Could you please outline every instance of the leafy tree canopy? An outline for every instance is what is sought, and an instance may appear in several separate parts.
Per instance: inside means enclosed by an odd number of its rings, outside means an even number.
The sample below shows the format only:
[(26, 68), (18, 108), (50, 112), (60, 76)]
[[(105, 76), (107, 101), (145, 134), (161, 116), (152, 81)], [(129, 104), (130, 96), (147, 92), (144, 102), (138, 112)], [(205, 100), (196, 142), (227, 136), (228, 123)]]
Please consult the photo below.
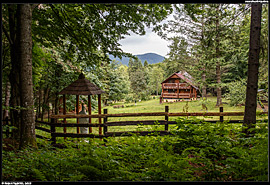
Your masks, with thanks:
[[(35, 41), (39, 42), (48, 47), (55, 47), (57, 50), (61, 51), (66, 59), (70, 59), (75, 56), (76, 60), (75, 63), (83, 61), (87, 61), (88, 65), (94, 65), (98, 63), (98, 61), (109, 61), (107, 54), (111, 54), (121, 58), (122, 55), (129, 56), (131, 54), (124, 53), (119, 46), (119, 40), (130, 34), (130, 31), (141, 35), (145, 34), (145, 26), (157, 28), (159, 22), (166, 18), (166, 16), (172, 12), (171, 5), (143, 4), (40, 4), (33, 13), (33, 36)], [(102, 54), (97, 51), (100, 50)]]

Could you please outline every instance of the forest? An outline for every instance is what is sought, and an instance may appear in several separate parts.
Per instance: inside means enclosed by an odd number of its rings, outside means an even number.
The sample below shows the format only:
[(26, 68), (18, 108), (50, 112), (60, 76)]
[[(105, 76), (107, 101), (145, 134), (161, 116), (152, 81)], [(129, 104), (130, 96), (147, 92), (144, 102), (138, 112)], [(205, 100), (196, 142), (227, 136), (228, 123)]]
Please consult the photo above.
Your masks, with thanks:
[[(256, 115), (257, 103), (262, 100), (268, 101), (268, 4), (253, 3), (251, 4), (2, 4), (2, 121), (7, 117), (12, 125), (2, 125), (2, 132), (9, 128), (13, 132), (12, 137), (2, 137), (3, 148), (2, 155), (2, 181), (9, 181), (268, 181), (268, 124), (259, 121)], [(201, 122), (195, 119), (179, 117), (172, 136), (138, 136), (114, 138), (108, 138), (106, 144), (103, 140), (93, 139), (88, 143), (71, 140), (61, 141), (65, 147), (60, 149), (43, 140), (36, 138), (35, 119), (49, 121), (48, 114), (59, 114), (59, 108), (64, 107), (60, 100), (60, 91), (78, 78), (79, 74), (83, 73), (87, 79), (105, 92), (101, 97), (103, 107), (110, 107), (120, 104), (132, 106), (139, 103), (158, 102), (162, 91), (161, 82), (177, 71), (187, 71), (193, 78), (194, 82), (199, 89), (200, 102), (208, 102), (215, 110), (219, 107), (226, 106), (232, 110), (244, 109), (243, 124), (213, 123)], [(146, 28), (150, 28), (162, 38), (170, 42), (169, 51), (163, 62), (153, 64), (143, 61), (121, 49), (119, 41), (132, 33), (144, 35)], [(66, 107), (68, 112), (74, 112), (76, 107), (76, 96), (67, 95)], [(116, 57), (130, 57), (128, 65), (124, 65), (116, 60), (110, 61), (109, 55)], [(98, 98), (94, 95), (91, 101), (92, 109), (97, 112)], [(87, 97), (81, 95), (80, 102), (87, 102)], [(174, 18), (163, 22), (172, 13)], [(151, 105), (147, 109), (151, 113)], [(136, 111), (141, 112), (139, 106)]]

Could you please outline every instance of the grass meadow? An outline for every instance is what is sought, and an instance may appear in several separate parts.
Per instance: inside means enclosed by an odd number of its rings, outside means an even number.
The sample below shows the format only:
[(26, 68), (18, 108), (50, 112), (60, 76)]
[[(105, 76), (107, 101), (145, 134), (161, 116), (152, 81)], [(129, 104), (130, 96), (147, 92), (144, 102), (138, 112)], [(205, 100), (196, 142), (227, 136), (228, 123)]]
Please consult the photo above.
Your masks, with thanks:
[[(118, 102), (113, 104), (109, 106), (102, 107), (102, 114), (104, 109), (108, 109), (108, 114), (131, 113), (136, 113), (159, 112), (165, 112), (165, 106), (169, 106), (169, 112), (173, 113), (182, 112), (191, 112), (189, 113), (198, 112), (207, 112), (203, 109), (202, 102), (206, 105), (208, 112), (219, 112), (219, 108), (215, 106), (216, 104), (216, 97), (210, 97), (205, 101), (201, 100), (185, 101), (170, 103), (165, 103), (159, 104), (159, 97), (155, 97), (153, 96), (150, 100), (146, 101), (142, 101), (135, 103), (130, 103)], [(133, 131), (138, 131), (150, 130), (154, 128), (156, 130), (164, 130), (164, 125), (157, 125), (153, 126), (148, 125), (144, 126), (139, 125), (137, 126), (118, 126), (108, 127), (108, 132)], [(108, 122), (116, 121), (126, 121), (149, 120), (165, 120), (164, 116), (157, 116), (155, 117), (122, 117), (108, 118)], [(244, 106), (231, 106), (223, 99), (223, 112), (244, 112)], [(223, 120), (239, 120), (243, 119), (243, 116), (225, 116)], [(215, 117), (202, 117), (195, 117), (199, 119), (210, 120), (219, 120), (219, 117), (215, 116)], [(76, 133), (76, 127), (71, 128), (71, 127), (67, 129), (67, 133)], [(98, 127), (92, 127), (92, 131), (94, 134), (98, 134)], [(76, 119), (67, 119), (67, 123), (76, 123)], [(124, 105), (124, 108), (113, 108), (113, 105)], [(63, 128), (59, 127), (55, 129), (58, 132), (63, 132)], [(177, 119), (177, 117), (169, 117), (169, 121), (173, 121)], [(98, 119), (93, 118), (91, 123), (98, 123)], [(169, 125), (169, 130), (175, 129), (175, 125)], [(37, 130), (38, 134), (44, 135), (44, 132)], [(97, 110), (94, 110), (92, 114), (97, 114)], [(267, 116), (263, 117), (267, 119)]]

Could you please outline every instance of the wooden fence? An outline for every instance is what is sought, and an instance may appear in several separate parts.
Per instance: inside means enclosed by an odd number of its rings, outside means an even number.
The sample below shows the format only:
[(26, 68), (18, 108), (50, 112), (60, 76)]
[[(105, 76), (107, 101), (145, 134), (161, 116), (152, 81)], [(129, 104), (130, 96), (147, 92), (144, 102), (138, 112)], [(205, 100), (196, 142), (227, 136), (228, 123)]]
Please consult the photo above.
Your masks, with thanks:
[[(244, 112), (223, 112), (223, 107), (220, 107), (220, 112), (211, 112), (189, 113), (169, 113), (169, 106), (165, 106), (165, 112), (139, 113), (128, 113), (112, 114), (108, 114), (108, 110), (104, 109), (104, 114), (88, 115), (50, 115), (51, 121), (49, 122), (40, 121), (36, 120), (36, 124), (35, 128), (45, 132), (50, 133), (51, 138), (49, 138), (36, 134), (36, 138), (51, 140), (54, 145), (57, 137), (61, 137), (82, 138), (101, 138), (123, 136), (130, 136), (133, 134), (137, 134), (143, 136), (155, 133), (159, 135), (170, 135), (169, 128), (169, 124), (176, 124), (176, 121), (169, 121), (169, 117), (190, 116), (216, 116), (220, 118), (217, 120), (205, 121), (210, 123), (223, 122), (224, 120), (224, 116), (244, 116)], [(119, 126), (141, 125), (139, 126), (148, 125), (156, 125), (158, 121), (159, 125), (164, 125), (164, 130), (160, 131), (135, 131), (113, 132), (108, 132), (108, 127)], [(90, 127), (88, 128), (96, 127), (103, 128), (103, 135), (102, 133), (98, 135), (91, 133), (87, 134), (73, 133), (66, 133), (66, 129), (64, 129), (64, 133), (56, 132), (56, 127), (64, 127), (62, 128), (71, 127), (77, 127), (77, 132), (79, 129), (79, 127)], [(57, 123), (57, 119), (62, 119), (65, 118), (103, 118), (103, 124), (76, 123), (67, 123), (61, 122)], [(108, 118), (117, 117), (155, 117), (158, 116), (164, 116), (164, 120), (152, 120), (130, 121), (116, 121), (118, 122), (109, 121)], [(243, 123), (243, 120), (229, 120), (228, 123)], [(45, 124), (49, 125), (50, 129), (48, 128), (40, 127)], [(262, 112), (261, 115), (268, 114), (268, 112)]]
[[(169, 106), (165, 106), (165, 112), (139, 113), (128, 113), (112, 114), (108, 114), (108, 110), (104, 109), (104, 114), (88, 115), (51, 115), (50, 132), (51, 130), (51, 140), (55, 143), (57, 137), (61, 137), (84, 138), (101, 138), (123, 136), (130, 136), (133, 134), (137, 134), (143, 136), (155, 133), (159, 135), (168, 135), (172, 133), (168, 131), (170, 124), (176, 124), (176, 121), (169, 121), (169, 117), (190, 116), (218, 116), (220, 120), (212, 120), (207, 122), (217, 123), (218, 121), (223, 122), (224, 120), (224, 116), (244, 116), (244, 112), (223, 112), (223, 107), (220, 107), (220, 112), (212, 112), (190, 113), (169, 113)], [(164, 131), (135, 131), (113, 132), (108, 132), (108, 127), (119, 126), (142, 125), (156, 125), (157, 121), (160, 125), (164, 125)], [(55, 131), (57, 127), (98, 127), (103, 127), (103, 134), (98, 134), (100, 135), (89, 133), (90, 134), (68, 133), (59, 133)], [(80, 124), (72, 123), (56, 123), (56, 119), (61, 119), (63, 118), (103, 118), (103, 124), (92, 124), (84, 123), (86, 124), (78, 123)], [(111, 122), (107, 119), (114, 117), (155, 117), (157, 116), (164, 116), (164, 120), (151, 120), (129, 121), (123, 121)], [(228, 123), (243, 123), (243, 120), (229, 120)], [(268, 112), (264, 112), (260, 114), (268, 114)]]

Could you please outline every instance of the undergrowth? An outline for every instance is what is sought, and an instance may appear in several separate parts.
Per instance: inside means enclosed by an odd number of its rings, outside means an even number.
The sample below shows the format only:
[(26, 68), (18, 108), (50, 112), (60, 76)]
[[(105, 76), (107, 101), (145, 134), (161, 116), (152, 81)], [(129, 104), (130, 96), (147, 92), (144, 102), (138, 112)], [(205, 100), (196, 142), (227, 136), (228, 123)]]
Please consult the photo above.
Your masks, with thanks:
[(66, 148), (62, 149), (52, 147), (49, 142), (39, 140), (39, 148), (7, 151), (3, 150), (2, 155), (2, 177), (3, 181), (268, 181), (268, 125), (263, 123), (257, 124), (254, 137), (244, 137), (241, 131), (243, 126), (239, 124), (215, 123), (217, 124), (202, 122), (195, 120), (178, 118), (177, 128), (173, 135), (169, 136), (138, 136), (134, 134), (132, 137), (108, 138), (106, 143), (97, 139), (90, 140), (90, 143), (76, 140), (72, 141), (65, 141)]

